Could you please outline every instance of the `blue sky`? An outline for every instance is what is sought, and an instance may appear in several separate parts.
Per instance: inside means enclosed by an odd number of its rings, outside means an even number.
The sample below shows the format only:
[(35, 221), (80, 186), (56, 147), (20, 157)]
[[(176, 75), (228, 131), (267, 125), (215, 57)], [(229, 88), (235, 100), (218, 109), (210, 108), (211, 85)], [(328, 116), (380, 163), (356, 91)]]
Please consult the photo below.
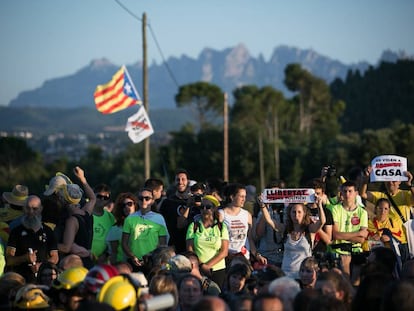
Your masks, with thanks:
[[(414, 55), (414, 1), (406, 0), (351, 0), (347, 1), (331, 0), (260, 0), (256, 1), (234, 0), (119, 0), (139, 18), (145, 13), (166, 58), (173, 56), (179, 57), (184, 54), (196, 58), (204, 47), (220, 50), (243, 43), (254, 57), (263, 54), (267, 61), (276, 46), (285, 45), (315, 50), (320, 53), (348, 64), (365, 60), (375, 65), (384, 49), (403, 50)], [(6, 105), (22, 91), (40, 87), (45, 80), (69, 75), (89, 64), (91, 60), (104, 57), (118, 65), (135, 63), (142, 60), (142, 46), (141, 23), (120, 7), (115, 0), (0, 0), (0, 105)], [(150, 32), (147, 31), (149, 64), (153, 61), (160, 63), (161, 58)]]

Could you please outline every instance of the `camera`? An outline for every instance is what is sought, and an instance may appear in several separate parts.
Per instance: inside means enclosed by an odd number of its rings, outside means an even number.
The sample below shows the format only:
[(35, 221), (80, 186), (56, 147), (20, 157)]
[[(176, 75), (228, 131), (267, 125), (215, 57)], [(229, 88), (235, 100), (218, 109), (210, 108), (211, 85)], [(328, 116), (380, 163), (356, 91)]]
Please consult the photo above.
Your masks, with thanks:
[(203, 195), (201, 194), (194, 194), (193, 197), (194, 203), (201, 203), (202, 201)]
[(326, 175), (327, 177), (331, 177), (336, 176), (337, 170), (335, 166), (333, 165), (328, 165), (326, 168)]

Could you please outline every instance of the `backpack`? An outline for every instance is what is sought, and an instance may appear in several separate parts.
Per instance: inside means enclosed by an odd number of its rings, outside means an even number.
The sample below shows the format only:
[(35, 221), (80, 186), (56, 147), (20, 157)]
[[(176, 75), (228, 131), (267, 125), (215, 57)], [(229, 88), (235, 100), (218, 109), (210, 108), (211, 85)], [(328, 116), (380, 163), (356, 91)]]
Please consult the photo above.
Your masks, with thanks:
[[(223, 225), (222, 222), (218, 221), (216, 221), (212, 227), (217, 226), (220, 232), (220, 238), (222, 235), (222, 229)], [(194, 224), (193, 229), (193, 233), (196, 233), (197, 229), (200, 233), (201, 232), (200, 230), (200, 226), (199, 221), (195, 221), (193, 222)]]

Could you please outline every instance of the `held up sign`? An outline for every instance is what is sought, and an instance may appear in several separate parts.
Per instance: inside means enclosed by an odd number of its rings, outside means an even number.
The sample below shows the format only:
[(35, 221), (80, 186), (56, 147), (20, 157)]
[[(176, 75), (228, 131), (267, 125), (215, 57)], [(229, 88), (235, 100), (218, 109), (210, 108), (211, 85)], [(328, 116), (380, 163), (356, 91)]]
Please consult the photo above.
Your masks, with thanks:
[(407, 171), (407, 158), (393, 155), (382, 155), (374, 158), (371, 162), (372, 170), (370, 176), (370, 182), (396, 181), (407, 181), (408, 177), (403, 173)]
[(300, 189), (264, 189), (261, 196), (264, 204), (265, 203), (311, 203), (315, 202), (315, 193), (314, 189), (308, 188), (302, 188)]

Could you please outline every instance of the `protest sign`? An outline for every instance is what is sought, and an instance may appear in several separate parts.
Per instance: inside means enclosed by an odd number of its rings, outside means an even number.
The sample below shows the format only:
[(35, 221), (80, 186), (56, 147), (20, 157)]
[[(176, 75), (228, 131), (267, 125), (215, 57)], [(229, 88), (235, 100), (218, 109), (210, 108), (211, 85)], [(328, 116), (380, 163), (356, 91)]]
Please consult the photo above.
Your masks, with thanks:
[(307, 203), (311, 203), (315, 202), (315, 193), (314, 189), (309, 188), (285, 189), (264, 189), (262, 193), (262, 197), (263, 203)]
[(373, 182), (396, 181), (407, 181), (408, 177), (403, 173), (407, 171), (407, 158), (393, 155), (382, 155), (374, 158), (371, 162), (372, 170), (370, 176), (370, 181)]

